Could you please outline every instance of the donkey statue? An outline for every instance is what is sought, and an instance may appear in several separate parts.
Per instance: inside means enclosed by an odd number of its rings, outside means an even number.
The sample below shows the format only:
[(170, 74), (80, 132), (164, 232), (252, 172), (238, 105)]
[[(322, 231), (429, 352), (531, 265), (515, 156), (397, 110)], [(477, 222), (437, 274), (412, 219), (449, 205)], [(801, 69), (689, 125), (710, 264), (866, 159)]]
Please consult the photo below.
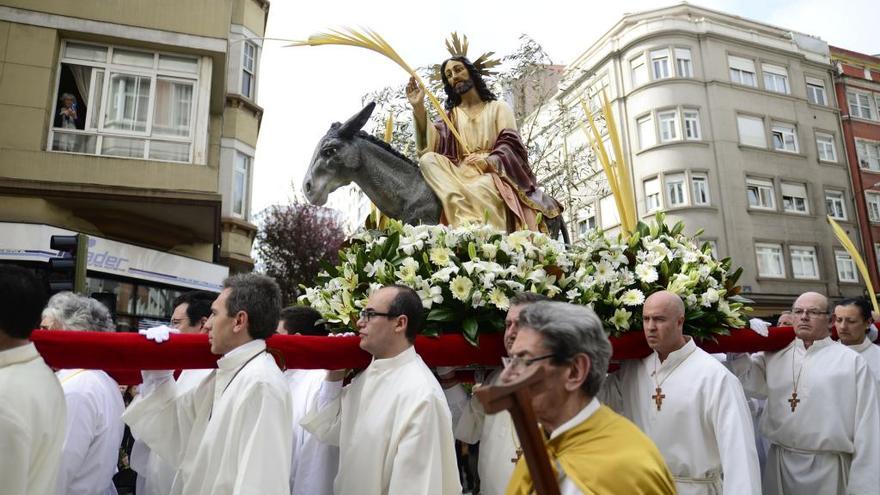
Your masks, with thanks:
[[(361, 130), (370, 117), (376, 105), (372, 102), (344, 123), (333, 123), (328, 131), (315, 148), (302, 188), (308, 202), (317, 205), (325, 204), (330, 193), (339, 188), (352, 182), (356, 183), (381, 212), (388, 216), (413, 225), (423, 224), (430, 225), (439, 223), (442, 212), (442, 204), (434, 192), (424, 179), (417, 164), (383, 141)], [(545, 219), (550, 236), (556, 238), (561, 231), (565, 243), (569, 242), (568, 233), (561, 215), (551, 219)]]

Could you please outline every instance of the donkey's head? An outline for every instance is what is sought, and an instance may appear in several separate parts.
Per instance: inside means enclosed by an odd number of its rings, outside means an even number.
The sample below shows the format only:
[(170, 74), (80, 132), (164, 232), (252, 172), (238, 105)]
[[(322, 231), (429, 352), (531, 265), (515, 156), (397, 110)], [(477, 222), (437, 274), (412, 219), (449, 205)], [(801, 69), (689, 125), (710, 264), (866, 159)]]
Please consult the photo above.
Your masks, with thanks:
[(369, 119), (375, 107), (375, 103), (371, 102), (343, 124), (337, 123), (332, 124), (331, 128), (319, 142), (315, 150), (303, 182), (302, 189), (308, 201), (313, 204), (322, 205), (326, 203), (328, 195), (338, 188), (351, 182), (356, 171), (361, 165), (360, 157), (353, 138)]

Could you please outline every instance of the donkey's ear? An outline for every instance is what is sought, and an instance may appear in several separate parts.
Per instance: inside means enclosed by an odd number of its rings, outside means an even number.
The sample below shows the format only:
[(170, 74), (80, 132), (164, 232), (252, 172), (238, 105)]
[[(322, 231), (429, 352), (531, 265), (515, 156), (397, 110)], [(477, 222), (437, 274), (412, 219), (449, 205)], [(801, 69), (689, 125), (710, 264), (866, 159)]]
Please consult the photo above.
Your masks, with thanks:
[(339, 136), (345, 138), (349, 138), (351, 137), (364, 126), (370, 117), (375, 107), (375, 102), (370, 102), (359, 112), (344, 123), (337, 131)]

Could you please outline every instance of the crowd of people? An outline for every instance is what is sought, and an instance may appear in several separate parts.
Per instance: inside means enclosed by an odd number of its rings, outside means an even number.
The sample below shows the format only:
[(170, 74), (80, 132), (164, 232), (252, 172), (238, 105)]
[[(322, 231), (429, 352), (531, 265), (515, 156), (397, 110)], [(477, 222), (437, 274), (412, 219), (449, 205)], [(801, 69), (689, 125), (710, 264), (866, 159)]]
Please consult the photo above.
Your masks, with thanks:
[[(102, 370), (50, 370), (28, 338), (34, 326), (52, 330), (114, 330), (109, 311), (92, 298), (59, 292), (46, 301), (41, 283), (27, 269), (0, 265), (0, 470), (4, 494), (113, 494), (121, 444), (130, 446), (129, 466), (137, 474), (135, 494), (461, 494), (458, 441), (478, 445), (479, 494), (531, 494), (535, 486), (509, 413), (488, 415), (450, 368), (429, 369), (412, 345), (425, 323), (420, 297), (407, 286), (385, 286), (372, 293), (356, 324), (361, 347), (374, 357), (365, 370), (280, 370), (264, 340), (275, 333), (327, 334), (317, 313), (306, 307), (281, 308), (280, 290), (271, 278), (255, 274), (229, 276), (221, 293), (192, 292), (180, 296), (169, 321), (177, 332), (208, 334), (212, 353), (221, 356), (215, 370), (143, 371), (143, 382), (127, 406), (116, 382)], [(643, 305), (643, 329), (652, 353), (643, 359), (611, 363), (612, 347), (594, 311), (527, 292), (512, 298), (505, 322), (503, 363), (476, 379), (485, 383), (512, 383), (529, 370), (543, 367), (543, 378), (530, 388), (532, 403), (562, 494), (635, 494), (875, 494), (880, 483), (880, 351), (867, 335), (873, 319), (867, 300), (845, 299), (832, 308), (824, 295), (808, 292), (797, 298), (783, 322), (794, 326), (796, 338), (781, 351), (710, 356), (683, 332), (685, 305), (672, 291), (651, 294)], [(832, 325), (836, 325), (839, 341), (831, 340)]]

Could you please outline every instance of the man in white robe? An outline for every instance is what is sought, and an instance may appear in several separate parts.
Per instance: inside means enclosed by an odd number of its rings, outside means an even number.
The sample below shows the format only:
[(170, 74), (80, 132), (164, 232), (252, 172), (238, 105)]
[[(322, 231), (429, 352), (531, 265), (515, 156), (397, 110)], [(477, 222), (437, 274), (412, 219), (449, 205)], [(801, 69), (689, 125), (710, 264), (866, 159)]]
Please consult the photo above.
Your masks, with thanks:
[(421, 300), (411, 288), (399, 286), (388, 286), (375, 291), (370, 298), (358, 321), (361, 347), (375, 357), (370, 365), (343, 389), (341, 382), (345, 372), (330, 372), (321, 390), (321, 403), (328, 405), (304, 418), (301, 425), (320, 440), (340, 447), (340, 468), (334, 483), (334, 492), (338, 495), (459, 495), (461, 491), (456, 461), (450, 413), (441, 387), (412, 345), (423, 324), (424, 317)]
[(686, 308), (680, 297), (673, 292), (659, 291), (648, 297), (643, 304), (643, 326), (647, 342), (654, 352), (644, 359), (623, 361), (619, 370), (608, 377), (600, 395), (609, 405), (639, 426), (657, 445), (670, 469), (679, 494), (759, 494), (761, 483), (751, 415), (743, 390), (737, 379), (715, 358), (698, 347), (692, 338), (682, 334)]
[[(164, 461), (147, 447), (144, 442), (136, 438), (131, 449), (130, 462), (131, 468), (137, 472), (136, 491), (137, 495), (165, 495), (169, 493), (178, 468)], [(211, 305), (218, 294), (207, 291), (190, 291), (179, 296), (173, 303), (174, 307), (171, 318), (171, 330), (189, 334), (206, 333), (205, 325), (211, 314)], [(213, 370), (207, 369), (182, 370), (176, 381), (178, 394), (184, 394), (198, 386)]]
[[(293, 446), (290, 485), (292, 495), (333, 495), (333, 482), (338, 471), (339, 459), (339, 448), (320, 441), (302, 427), (299, 422), (309, 413), (318, 410), (319, 392), (327, 374), (326, 370), (315, 369), (309, 370), (289, 369), (284, 373), (289, 386), (292, 398), (293, 430)], [(324, 324), (319, 322), (322, 318), (319, 312), (308, 306), (298, 305), (286, 308), (282, 311), (276, 332), (280, 334), (327, 336), (328, 332)]]
[(839, 336), (839, 342), (847, 346), (861, 355), (867, 363), (879, 386), (880, 384), (880, 346), (876, 345), (866, 336), (873, 322), (871, 307), (871, 303), (864, 298), (855, 298), (839, 301), (834, 310), (834, 324)]
[[(486, 415), (481, 403), (475, 396), (469, 398), (464, 388), (454, 377), (454, 370), (442, 374), (438, 368), (442, 385), (452, 414), (455, 439), (471, 444), (479, 443), (478, 472), (480, 480), (480, 493), (487, 495), (503, 495), (505, 491), (521, 452), (519, 441), (510, 414), (506, 411), (491, 415)], [(524, 292), (511, 298), (509, 307), (505, 320), (504, 344), (508, 354), (517, 336), (519, 314), (528, 304), (548, 299), (544, 296), (531, 292)], [(496, 382), (503, 369), (499, 368), (492, 371), (483, 382), (489, 384)]]
[(280, 307), (280, 290), (273, 280), (258, 274), (241, 274), (226, 278), (222, 292), (212, 305), (212, 315), (206, 324), (212, 353), (224, 355), (218, 361), (218, 368), (192, 390), (180, 395), (170, 372), (144, 372), (143, 394), (134, 400), (123, 416), (135, 437), (142, 440), (165, 461), (179, 467), (170, 493), (174, 495), (273, 494), (288, 494), (292, 431), (291, 426), (291, 399), (286, 383), (272, 356), (266, 352), (265, 339), (274, 334)]
[(58, 381), (28, 338), (38, 324), (45, 299), (45, 294), (40, 283), (31, 271), (12, 265), (0, 265), (0, 460), (0, 492), (21, 495), (43, 495), (55, 492), (61, 452), (64, 440), (66, 409), (64, 394)]
[[(116, 494), (113, 477), (117, 471), (120, 446), (124, 432), (124, 426), (121, 419), (124, 405), (118, 384), (102, 370), (61, 369), (55, 373), (64, 391), (67, 411), (65, 437), (57, 483), (57, 493), (71, 495)], [(56, 330), (77, 330), (114, 331), (114, 325), (108, 309), (96, 300), (69, 292), (64, 292), (51, 296), (43, 313), (41, 327)]]
[(733, 356), (728, 362), (748, 393), (757, 397), (767, 397), (766, 407), (761, 420), (761, 431), (771, 443), (764, 475), (763, 490), (765, 495), (800, 494), (858, 494), (877, 493), (880, 481), (880, 416), (876, 386), (864, 359), (852, 350), (831, 340), (828, 299), (814, 291), (799, 296), (793, 307), (796, 339), (780, 351)]

